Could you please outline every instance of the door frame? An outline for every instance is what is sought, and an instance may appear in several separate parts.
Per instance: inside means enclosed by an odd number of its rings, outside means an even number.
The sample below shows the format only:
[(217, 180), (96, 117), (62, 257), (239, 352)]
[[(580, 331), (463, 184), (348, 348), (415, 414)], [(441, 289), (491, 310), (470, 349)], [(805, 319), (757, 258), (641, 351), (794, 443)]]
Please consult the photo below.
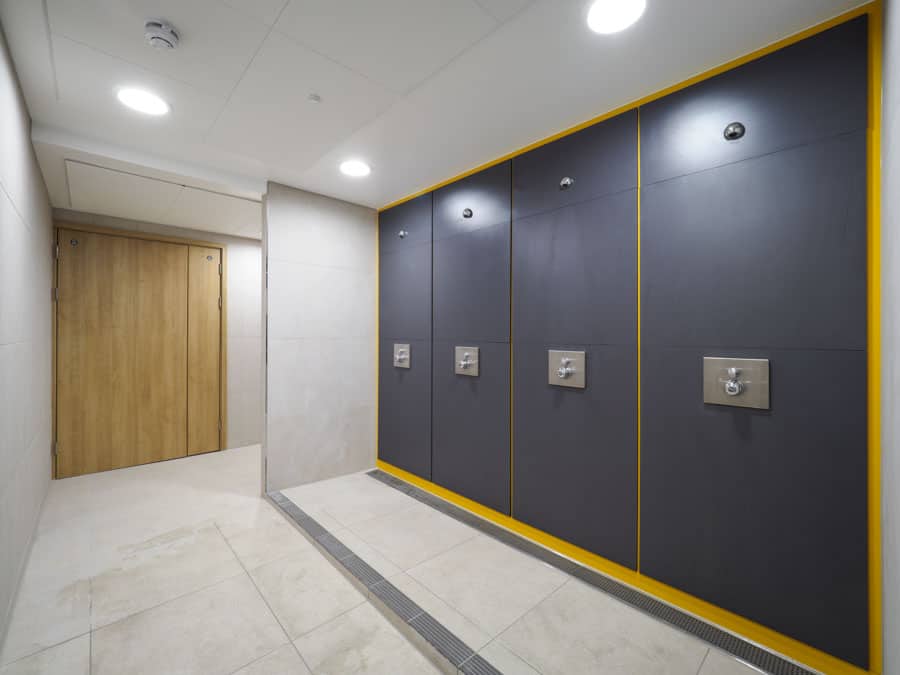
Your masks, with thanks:
[(222, 301), (219, 337), (220, 343), (219, 376), (220, 380), (220, 422), (219, 439), (220, 451), (227, 448), (227, 250), (226, 244), (202, 240), (111, 228), (53, 219), (53, 249), (52, 254), (53, 272), (51, 324), (52, 346), (51, 384), (52, 426), (52, 479), (58, 479), (57, 462), (57, 371), (58, 353), (57, 292), (59, 280), (58, 260), (59, 232), (63, 229), (119, 237), (218, 249), (222, 265), (221, 284), (221, 295)]

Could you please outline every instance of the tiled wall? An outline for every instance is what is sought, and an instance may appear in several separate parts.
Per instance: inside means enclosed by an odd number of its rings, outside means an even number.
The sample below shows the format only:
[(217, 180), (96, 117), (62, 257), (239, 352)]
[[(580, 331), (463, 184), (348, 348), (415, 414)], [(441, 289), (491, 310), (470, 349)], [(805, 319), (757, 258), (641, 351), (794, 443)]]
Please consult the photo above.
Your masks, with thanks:
[(376, 211), (308, 192), (270, 183), (265, 206), (264, 251), (268, 261), (267, 308), (268, 316), (267, 411), (266, 428), (267, 490), (279, 489), (369, 468), (375, 463)]
[(900, 674), (900, 599), (900, 462), (900, 417), (896, 414), (900, 400), (900, 274), (900, 193), (897, 188), (900, 177), (900, 0), (888, 0), (885, 4), (883, 123), (882, 153), (883, 163), (882, 190), (883, 316), (882, 375), (883, 457), (882, 480), (883, 507), (884, 609), (884, 674), (889, 675)]
[(261, 244), (255, 240), (169, 226), (54, 208), (54, 218), (58, 220), (140, 232), (220, 243), (227, 245), (227, 324), (226, 328), (227, 348), (227, 446), (233, 448), (260, 443), (262, 435), (261, 294)]
[(0, 31), (0, 640), (5, 632), (7, 618), (51, 476), (51, 240), (52, 225), (48, 197), (30, 142), (30, 121), (4, 39)]

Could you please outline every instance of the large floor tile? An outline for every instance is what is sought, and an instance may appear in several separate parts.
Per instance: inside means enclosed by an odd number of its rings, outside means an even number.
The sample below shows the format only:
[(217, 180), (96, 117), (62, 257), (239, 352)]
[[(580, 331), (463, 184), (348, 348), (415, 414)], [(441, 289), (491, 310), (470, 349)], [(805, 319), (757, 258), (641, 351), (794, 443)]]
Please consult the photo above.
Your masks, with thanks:
[(241, 575), (106, 626), (92, 633), (92, 675), (133, 675), (230, 673), (266, 655), (287, 641), (287, 637), (246, 575)]
[(0, 668), (0, 675), (90, 675), (90, 635), (84, 635), (66, 642)]
[(557, 569), (486, 536), (479, 536), (460, 545), (409, 570), (408, 574), (421, 583), (440, 598), (463, 614), (491, 636), (496, 636), (533, 607), (565, 583), (568, 577)]
[(320, 509), (345, 526), (387, 515), (419, 503), (410, 497), (373, 479), (365, 474), (353, 474), (283, 490), (283, 494), (312, 515), (311, 509)]
[(478, 651), (486, 645), (491, 639), (488, 634), (472, 622), (407, 574), (401, 574), (391, 578), (390, 582), (422, 609), (443, 625), (474, 651)]
[(197, 527), (184, 527), (125, 549), (120, 564), (92, 579), (93, 597), (91, 611), (92, 627), (97, 628), (175, 598), (243, 573), (243, 569), (215, 525), (209, 522)]
[(34, 575), (30, 569), (26, 568), (11, 615), (3, 648), (0, 654), (0, 664), (6, 664), (89, 632), (90, 628), (90, 580), (86, 578), (47, 584), (47, 580), (40, 575)]
[(234, 673), (234, 675), (309, 675), (310, 672), (302, 660), (293, 644), (288, 644)]
[(424, 504), (414, 502), (409, 508), (375, 519), (357, 523), (350, 528), (361, 538), (402, 569), (406, 570), (479, 535), (477, 531), (462, 523)]
[(704, 643), (637, 610), (577, 580), (573, 579), (530, 611), (500, 636), (501, 642), (544, 675), (575, 675), (596, 673), (658, 675), (696, 675), (708, 649)]
[(763, 675), (764, 672), (739, 660), (732, 656), (714, 648), (710, 648), (702, 667), (697, 675)]
[(223, 519), (220, 525), (220, 529), (242, 564), (248, 569), (252, 569), (290, 554), (311, 549), (312, 544), (278, 513), (271, 506), (260, 500), (260, 506), (256, 511), (256, 517), (252, 523), (243, 523), (233, 518)]
[(437, 667), (431, 663), (398, 632), (396, 628), (368, 602), (333, 620), (299, 639), (295, 643), (304, 659), (315, 675), (387, 675), (440, 673)]
[(364, 595), (333, 566), (319, 551), (313, 549), (284, 557), (249, 572), (259, 589), (292, 639), (296, 639), (302, 635), (365, 601)]
[(537, 670), (508, 648), (498, 638), (491, 642), (480, 651), (479, 655), (495, 668), (505, 675), (541, 675)]

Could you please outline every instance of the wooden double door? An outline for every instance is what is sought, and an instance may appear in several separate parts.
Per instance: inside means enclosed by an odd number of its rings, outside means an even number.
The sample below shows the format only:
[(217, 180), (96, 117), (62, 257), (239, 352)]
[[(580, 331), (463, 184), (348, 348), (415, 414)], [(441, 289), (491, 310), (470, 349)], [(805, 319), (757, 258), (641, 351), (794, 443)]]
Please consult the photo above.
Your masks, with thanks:
[(57, 230), (56, 353), (56, 477), (62, 478), (219, 450), (223, 447), (223, 267), (223, 248), (173, 240), (155, 240), (112, 231), (87, 231), (60, 226)]

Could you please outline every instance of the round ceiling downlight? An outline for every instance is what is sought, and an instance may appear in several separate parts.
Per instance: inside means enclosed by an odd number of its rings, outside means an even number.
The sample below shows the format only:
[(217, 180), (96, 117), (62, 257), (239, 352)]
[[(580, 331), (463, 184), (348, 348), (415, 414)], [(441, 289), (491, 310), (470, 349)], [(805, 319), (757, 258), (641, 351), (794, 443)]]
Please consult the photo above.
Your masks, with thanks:
[(587, 21), (589, 28), (593, 31), (600, 34), (610, 34), (619, 32), (634, 24), (644, 13), (646, 6), (646, 0), (595, 0), (588, 12)]
[(362, 161), (357, 159), (352, 159), (343, 162), (340, 166), (340, 171), (345, 175), (352, 177), (363, 177), (368, 176), (371, 172), (369, 165)]
[(148, 91), (142, 89), (126, 87), (118, 90), (117, 95), (118, 100), (124, 105), (132, 109), (148, 115), (159, 116), (167, 114), (170, 110), (170, 106), (160, 97)]

